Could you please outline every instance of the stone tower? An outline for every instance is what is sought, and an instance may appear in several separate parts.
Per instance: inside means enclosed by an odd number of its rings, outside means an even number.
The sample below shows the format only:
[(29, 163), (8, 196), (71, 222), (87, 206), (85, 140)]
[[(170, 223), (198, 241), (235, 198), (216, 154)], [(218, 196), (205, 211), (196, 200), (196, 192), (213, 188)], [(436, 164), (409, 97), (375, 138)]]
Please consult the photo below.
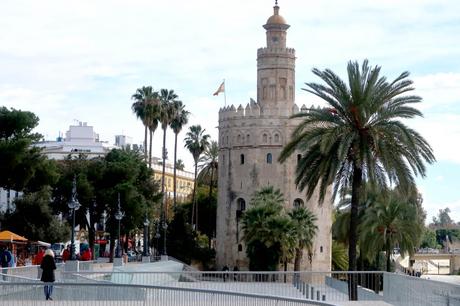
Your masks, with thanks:
[[(219, 269), (226, 265), (230, 267), (238, 265), (241, 270), (247, 269), (249, 263), (246, 255), (244, 242), (242, 241), (241, 216), (249, 206), (252, 195), (262, 187), (271, 185), (281, 190), (285, 199), (285, 209), (289, 210), (298, 205), (307, 207), (315, 213), (318, 219), (318, 231), (314, 244), (313, 256), (311, 262), (306, 255), (302, 264), (302, 269), (321, 271), (329, 271), (331, 255), (331, 206), (330, 193), (323, 205), (318, 206), (318, 196), (314, 195), (308, 202), (304, 192), (300, 192), (295, 185), (295, 171), (298, 155), (293, 156), (283, 164), (278, 163), (279, 155), (299, 121), (295, 119), (290, 119), (291, 115), (298, 113), (299, 109), (295, 104), (295, 50), (286, 47), (287, 30), (289, 26), (279, 12), (279, 6), (275, 5), (273, 14), (265, 23), (267, 46), (257, 50), (257, 101), (251, 100), (246, 106), (229, 106), (219, 110), (219, 168), (218, 181), (219, 187), (217, 217), (217, 264)], [(306, 111), (305, 105), (299, 110)]]

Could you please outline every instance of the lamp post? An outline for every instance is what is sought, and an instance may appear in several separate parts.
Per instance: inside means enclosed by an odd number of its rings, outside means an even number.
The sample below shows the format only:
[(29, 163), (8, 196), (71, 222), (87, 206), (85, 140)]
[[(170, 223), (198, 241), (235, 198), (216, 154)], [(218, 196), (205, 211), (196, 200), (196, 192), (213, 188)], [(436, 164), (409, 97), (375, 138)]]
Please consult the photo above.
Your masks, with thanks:
[(149, 234), (148, 227), (150, 223), (150, 222), (148, 219), (147, 212), (145, 215), (144, 223), (143, 221), (144, 227), (144, 239), (143, 252), (143, 256), (149, 256), (148, 246), (149, 244), (148, 238), (149, 238), (148, 232)]
[(75, 174), (73, 179), (72, 186), (71, 200), (68, 202), (68, 206), (72, 211), (72, 221), (71, 242), (71, 255), (70, 260), (74, 260), (76, 259), (75, 254), (75, 211), (79, 209), (80, 208), (80, 204), (77, 198), (76, 183), (76, 176)]
[(159, 240), (161, 236), (160, 233), (160, 221), (159, 219), (156, 225), (156, 232), (155, 236), (156, 240), (156, 254), (154, 255), (160, 255), (159, 250)]
[(120, 194), (119, 192), (118, 195), (118, 206), (117, 210), (115, 214), (115, 218), (118, 222), (118, 241), (116, 253), (116, 257), (121, 257), (120, 250), (120, 243), (121, 241), (120, 236), (120, 232), (121, 220), (124, 216), (124, 212), (121, 211)]

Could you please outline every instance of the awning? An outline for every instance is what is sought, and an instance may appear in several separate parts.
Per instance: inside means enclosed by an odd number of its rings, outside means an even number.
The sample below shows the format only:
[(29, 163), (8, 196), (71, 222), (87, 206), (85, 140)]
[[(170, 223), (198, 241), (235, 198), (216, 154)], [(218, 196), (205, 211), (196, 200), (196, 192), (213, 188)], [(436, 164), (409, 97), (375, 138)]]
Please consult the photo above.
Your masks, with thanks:
[(25, 238), (10, 231), (5, 230), (7, 231), (4, 231), (0, 232), (0, 242), (24, 242), (29, 241)]

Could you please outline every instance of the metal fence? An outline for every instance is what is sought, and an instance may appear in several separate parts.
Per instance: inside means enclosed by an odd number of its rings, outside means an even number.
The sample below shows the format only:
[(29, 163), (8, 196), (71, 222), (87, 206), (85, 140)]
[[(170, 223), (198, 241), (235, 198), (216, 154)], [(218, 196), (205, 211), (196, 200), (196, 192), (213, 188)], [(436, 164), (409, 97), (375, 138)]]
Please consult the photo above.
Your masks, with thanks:
[[(330, 303), (338, 303), (349, 300), (348, 291), (348, 281), (352, 278), (356, 281), (358, 301), (382, 301), (394, 305), (451, 305), (460, 305), (460, 285), (428, 280), (405, 275), (378, 271), (357, 272), (271, 272), (221, 271), (217, 272), (199, 271), (152, 272), (132, 271), (61, 271), (57, 276), (57, 281), (72, 284), (86, 283), (90, 287), (85, 287), (85, 291), (92, 286), (111, 285), (121, 288), (133, 286), (148, 286), (158, 288), (175, 288), (181, 292), (201, 290), (205, 291), (276, 296), (282, 298), (289, 298)], [(12, 274), (1, 275), (0, 281), (22, 283), (36, 281), (36, 278), (30, 278)], [(88, 297), (87, 293), (82, 293), (83, 297)]]
[(62, 275), (68, 279), (73, 279), (79, 282), (95, 282), (134, 285), (148, 285), (209, 290), (219, 290), (232, 292), (258, 294), (269, 294), (278, 296), (323, 301), (348, 301), (348, 279), (352, 274), (356, 279), (358, 286), (358, 296), (360, 300), (383, 300), (382, 292), (383, 288), (383, 272), (291, 272), (228, 272), (224, 271), (216, 272), (190, 271), (162, 272), (141, 272), (137, 271), (115, 272), (88, 272), (82, 271), (78, 273), (69, 273)]
[[(53, 305), (83, 305), (87, 306), (124, 305), (137, 305), (141, 306), (160, 305), (168, 306), (193, 305), (199, 306), (226, 305), (230, 306), (241, 305), (269, 306), (325, 305), (335, 305), (330, 303), (269, 295), (263, 295), (213, 290), (156, 286), (106, 284), (70, 283), (53, 283)], [(27, 305), (42, 305), (45, 299), (43, 291), (44, 283), (0, 283), (0, 305), (22, 306)]]

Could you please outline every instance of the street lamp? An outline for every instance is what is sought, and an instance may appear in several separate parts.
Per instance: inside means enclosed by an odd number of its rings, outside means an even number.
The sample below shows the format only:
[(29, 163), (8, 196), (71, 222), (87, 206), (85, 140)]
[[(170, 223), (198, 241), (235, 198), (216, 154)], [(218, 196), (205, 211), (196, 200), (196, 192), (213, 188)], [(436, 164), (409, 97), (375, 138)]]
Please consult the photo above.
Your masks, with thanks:
[(160, 221), (159, 219), (156, 225), (156, 232), (155, 236), (157, 244), (156, 242), (156, 255), (160, 255), (159, 250), (159, 240), (161, 236), (160, 233)]
[(68, 206), (72, 211), (72, 221), (71, 242), (71, 255), (70, 260), (74, 260), (76, 259), (75, 254), (75, 211), (79, 209), (80, 208), (80, 204), (77, 198), (76, 183), (76, 176), (75, 174), (73, 179), (72, 186), (71, 200), (68, 202)]
[(149, 244), (148, 238), (149, 238), (148, 232), (149, 234), (148, 227), (150, 223), (150, 222), (148, 219), (147, 212), (145, 215), (144, 223), (143, 221), (144, 227), (144, 239), (143, 252), (143, 256), (149, 256), (148, 246)]
[(120, 236), (120, 232), (121, 220), (124, 216), (124, 212), (121, 211), (120, 194), (119, 192), (118, 195), (118, 206), (117, 210), (115, 214), (115, 218), (118, 222), (118, 238), (117, 251), (116, 249), (117, 256), (115, 257), (121, 257), (120, 250), (120, 243), (121, 241)]

